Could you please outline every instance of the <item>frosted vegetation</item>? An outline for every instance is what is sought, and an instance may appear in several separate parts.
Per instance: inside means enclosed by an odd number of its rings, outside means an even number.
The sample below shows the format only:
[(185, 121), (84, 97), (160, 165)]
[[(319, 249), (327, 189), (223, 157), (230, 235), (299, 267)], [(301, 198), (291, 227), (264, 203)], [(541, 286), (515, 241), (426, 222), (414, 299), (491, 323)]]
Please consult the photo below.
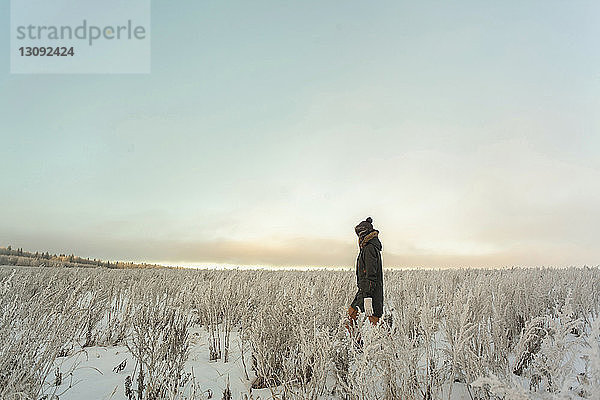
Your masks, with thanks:
[(217, 393), (202, 386), (200, 374), (189, 369), (189, 357), (195, 350), (194, 335), (201, 331), (207, 342), (200, 355), (206, 362), (224, 366), (232, 363), (232, 353), (243, 365), (244, 373), (235, 378), (249, 382), (243, 399), (518, 399), (595, 398), (600, 392), (600, 271), (596, 268), (570, 269), (455, 270), (433, 271), (385, 271), (385, 313), (378, 327), (361, 324), (362, 348), (355, 345), (344, 330), (346, 310), (356, 291), (353, 271), (276, 271), (136, 269), (1, 267), (0, 272), (0, 399), (66, 399), (73, 384), (73, 370), (62, 369), (57, 362), (93, 348), (123, 349), (131, 361), (127, 366), (115, 364), (112, 373), (120, 383), (110, 399), (235, 399), (228, 387)]

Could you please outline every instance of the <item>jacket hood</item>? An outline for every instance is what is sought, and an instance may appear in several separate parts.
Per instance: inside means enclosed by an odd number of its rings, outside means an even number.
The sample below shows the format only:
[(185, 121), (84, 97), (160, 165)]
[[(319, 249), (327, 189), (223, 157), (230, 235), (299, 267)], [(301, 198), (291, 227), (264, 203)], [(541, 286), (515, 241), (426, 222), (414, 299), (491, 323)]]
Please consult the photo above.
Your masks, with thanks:
[(382, 244), (378, 237), (377, 236), (373, 238), (366, 244), (373, 244), (380, 252), (382, 249)]

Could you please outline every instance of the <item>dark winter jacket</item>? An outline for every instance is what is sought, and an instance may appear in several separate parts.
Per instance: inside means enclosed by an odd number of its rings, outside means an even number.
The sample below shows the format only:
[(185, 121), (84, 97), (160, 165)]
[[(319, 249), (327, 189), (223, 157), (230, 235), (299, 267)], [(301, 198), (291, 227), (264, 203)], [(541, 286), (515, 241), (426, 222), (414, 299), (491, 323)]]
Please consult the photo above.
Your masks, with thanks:
[(383, 313), (383, 282), (382, 261), (381, 254), (382, 246), (381, 242), (376, 235), (366, 243), (360, 250), (357, 260), (356, 267), (356, 271), (358, 291), (352, 304), (353, 309), (359, 308), (364, 312), (364, 298), (372, 297), (373, 301), (374, 316), (381, 317)]

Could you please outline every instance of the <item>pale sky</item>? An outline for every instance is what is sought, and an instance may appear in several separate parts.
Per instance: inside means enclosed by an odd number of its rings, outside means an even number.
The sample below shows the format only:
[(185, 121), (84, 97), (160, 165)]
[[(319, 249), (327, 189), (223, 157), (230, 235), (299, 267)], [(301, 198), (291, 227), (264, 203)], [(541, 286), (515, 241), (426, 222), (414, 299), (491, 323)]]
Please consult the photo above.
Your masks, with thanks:
[(10, 75), (9, 70), (9, 0), (0, 1), (2, 32), (0, 43), (0, 244), (32, 250), (72, 253), (85, 257), (188, 264), (330, 265), (352, 266), (357, 253), (354, 225), (371, 215), (384, 247), (385, 267), (418, 266), (600, 265), (600, 1), (475, 1), (447, 2), (415, 1), (185, 1), (152, 3), (152, 73), (136, 75)]

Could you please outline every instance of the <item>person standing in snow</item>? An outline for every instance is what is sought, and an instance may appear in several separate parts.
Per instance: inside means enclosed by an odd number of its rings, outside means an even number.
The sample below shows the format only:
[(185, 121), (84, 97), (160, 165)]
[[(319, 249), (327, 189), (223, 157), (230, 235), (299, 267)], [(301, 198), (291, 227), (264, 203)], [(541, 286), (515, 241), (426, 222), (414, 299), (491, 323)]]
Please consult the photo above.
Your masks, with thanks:
[(356, 272), (358, 291), (348, 310), (348, 316), (353, 326), (358, 316), (358, 309), (362, 310), (368, 317), (372, 324), (376, 325), (383, 313), (383, 283), (382, 260), (381, 254), (382, 246), (381, 242), (378, 237), (379, 231), (374, 229), (372, 223), (372, 218), (368, 217), (354, 228), (358, 237), (359, 253), (356, 264)]

